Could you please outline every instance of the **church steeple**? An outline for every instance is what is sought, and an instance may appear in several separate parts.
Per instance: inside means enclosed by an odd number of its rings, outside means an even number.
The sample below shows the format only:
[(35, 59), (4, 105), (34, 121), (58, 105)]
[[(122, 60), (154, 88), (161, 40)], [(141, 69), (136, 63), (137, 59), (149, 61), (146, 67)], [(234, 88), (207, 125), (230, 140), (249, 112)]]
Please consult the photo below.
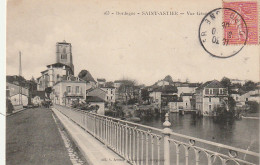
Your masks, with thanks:
[(66, 65), (70, 67), (71, 67), (71, 68), (74, 74), (74, 67), (72, 57), (72, 48), (71, 43), (67, 43), (65, 40), (62, 42), (57, 42), (56, 45), (56, 61), (57, 63), (61, 63)]

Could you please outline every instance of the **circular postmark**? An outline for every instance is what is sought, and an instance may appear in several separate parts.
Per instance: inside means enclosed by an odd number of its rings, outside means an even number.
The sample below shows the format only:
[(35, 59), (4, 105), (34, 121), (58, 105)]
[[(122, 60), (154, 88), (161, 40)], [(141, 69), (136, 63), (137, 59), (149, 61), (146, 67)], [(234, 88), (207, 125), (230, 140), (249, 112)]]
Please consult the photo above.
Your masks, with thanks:
[(241, 51), (246, 44), (248, 36), (248, 32), (246, 23), (242, 16), (236, 11), (232, 9), (228, 8), (218, 8), (211, 11), (207, 14), (205, 16), (202, 20), (199, 27), (199, 39), (202, 46), (207, 53), (214, 57), (222, 58), (226, 58), (231, 57), (235, 55)]

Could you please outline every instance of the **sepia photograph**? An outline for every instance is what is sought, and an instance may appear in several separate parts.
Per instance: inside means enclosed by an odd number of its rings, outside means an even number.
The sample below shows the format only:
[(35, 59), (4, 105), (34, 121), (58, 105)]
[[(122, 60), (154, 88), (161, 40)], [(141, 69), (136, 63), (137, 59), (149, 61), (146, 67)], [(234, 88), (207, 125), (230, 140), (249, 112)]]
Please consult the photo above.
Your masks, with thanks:
[(260, 47), (259, 0), (217, 0), (213, 1), (201, 0), (178, 0), (172, 1), (140, 0), (125, 1), (115, 0), (5, 0), (2, 4), (1, 18), (5, 19), (2, 31), (1, 66), (2, 104), (1, 113), (0, 164), (13, 165), (142, 165), (259, 165), (259, 150), (260, 72), (259, 63)]

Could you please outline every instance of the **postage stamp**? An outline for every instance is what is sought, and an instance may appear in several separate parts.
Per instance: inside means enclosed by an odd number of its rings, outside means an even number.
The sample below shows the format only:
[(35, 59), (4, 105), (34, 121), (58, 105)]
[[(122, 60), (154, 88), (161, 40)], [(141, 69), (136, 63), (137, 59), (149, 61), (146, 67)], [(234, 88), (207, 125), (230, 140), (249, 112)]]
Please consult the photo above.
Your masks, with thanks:
[(201, 44), (205, 51), (214, 57), (223, 58), (227, 58), (235, 55), (242, 50), (245, 45), (246, 45), (247, 41), (248, 34), (247, 25), (243, 17), (236, 11), (232, 9), (226, 8), (218, 8), (209, 12), (202, 20), (199, 27), (199, 39)]
[[(257, 1), (223, 1), (223, 8), (233, 9), (231, 10), (224, 10), (223, 20), (226, 24), (226, 28), (224, 28), (224, 33), (225, 37), (231, 33), (232, 33), (232, 37), (228, 39), (228, 43), (231, 45), (236, 44), (243, 44), (246, 36), (246, 34), (241, 32), (241, 31), (243, 24), (241, 24), (241, 17), (243, 18), (245, 22), (247, 27), (248, 33), (247, 42), (246, 40), (247, 45), (254, 44), (259, 44), (259, 33), (258, 28), (259, 30), (258, 23), (258, 14)], [(239, 15), (235, 13), (231, 12), (233, 10), (240, 14)]]

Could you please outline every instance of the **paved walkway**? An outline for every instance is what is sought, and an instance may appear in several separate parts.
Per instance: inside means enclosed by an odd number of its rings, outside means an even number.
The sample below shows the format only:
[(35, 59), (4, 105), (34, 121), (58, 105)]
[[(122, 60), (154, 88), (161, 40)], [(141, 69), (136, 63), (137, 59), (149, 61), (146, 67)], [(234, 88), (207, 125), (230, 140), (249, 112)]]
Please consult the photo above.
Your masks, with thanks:
[(65, 116), (60, 112), (54, 108), (53, 109), (53, 110), (56, 115), (67, 130), (70, 135), (75, 142), (79, 146), (82, 153), (86, 158), (90, 164), (99, 165), (103, 165), (107, 164), (112, 165), (114, 164), (119, 165), (127, 164), (126, 162), (111, 150), (109, 149), (103, 144), (96, 139), (81, 128)]
[(52, 112), (50, 109), (42, 108), (34, 108), (6, 117), (6, 164), (9, 165), (66, 165), (70, 165), (72, 164), (57, 126), (52, 116)]

